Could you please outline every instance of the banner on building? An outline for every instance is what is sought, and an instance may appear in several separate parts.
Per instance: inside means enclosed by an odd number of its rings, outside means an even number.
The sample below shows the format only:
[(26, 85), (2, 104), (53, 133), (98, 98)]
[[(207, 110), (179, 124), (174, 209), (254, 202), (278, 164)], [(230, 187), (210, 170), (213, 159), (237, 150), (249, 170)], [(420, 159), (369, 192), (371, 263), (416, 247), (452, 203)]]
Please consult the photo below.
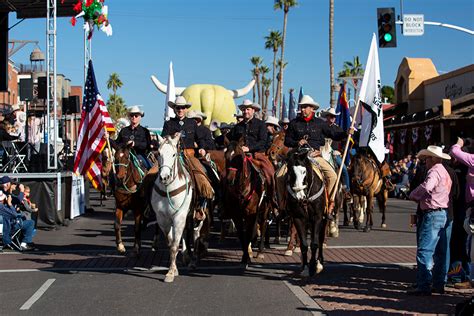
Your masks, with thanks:
[(405, 144), (406, 140), (406, 134), (407, 130), (406, 129), (402, 129), (401, 131), (400, 129), (400, 142), (401, 144)]
[(432, 125), (429, 125), (425, 127), (425, 131), (424, 132), (425, 138), (426, 140), (430, 140), (432, 133)]
[(413, 127), (412, 130), (412, 141), (414, 145), (418, 140), (418, 137), (419, 127)]

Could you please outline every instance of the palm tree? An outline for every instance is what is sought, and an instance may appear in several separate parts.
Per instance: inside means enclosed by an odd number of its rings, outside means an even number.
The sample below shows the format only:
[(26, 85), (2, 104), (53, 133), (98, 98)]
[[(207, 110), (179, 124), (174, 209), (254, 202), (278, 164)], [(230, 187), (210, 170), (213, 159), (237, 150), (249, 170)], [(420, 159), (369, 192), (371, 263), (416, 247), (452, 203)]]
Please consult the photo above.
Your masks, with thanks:
[[(281, 61), (283, 60), (279, 59), (277, 61), (277, 66), (278, 70), (277, 79), (279, 85), (281, 88), (281, 76), (284, 70), (288, 64), (288, 62), (283, 62)], [(281, 101), (282, 103), (281, 91), (283, 90), (278, 89), (278, 97), (280, 101), (280, 105), (278, 111), (277, 109), (276, 113), (279, 113), (280, 116), (278, 117), (281, 117), (283, 109), (282, 106)]]
[[(256, 81), (256, 87), (258, 95), (258, 101), (260, 104), (261, 100), (260, 81), (260, 66), (262, 62), (263, 61), (261, 57), (257, 56), (253, 56), (250, 60), (253, 66), (254, 66), (253, 71), (253, 75)], [(255, 96), (254, 98), (254, 103), (255, 101)]]
[(270, 93), (269, 88), (273, 81), (271, 79), (267, 78), (262, 78), (262, 85), (264, 88), (264, 97), (265, 95), (264, 105), (262, 105), (263, 108), (263, 112), (266, 116), (268, 109), (268, 104)]
[(261, 103), (262, 101), (262, 108), (265, 101), (265, 89), (263, 85), (263, 82), (266, 78), (266, 76), (264, 76), (270, 72), (269, 66), (268, 68), (266, 65), (262, 65), (259, 70), (261, 75), (261, 81), (262, 85), (261, 92), (262, 98)]
[[(297, 0), (275, 0), (274, 7), (275, 10), (283, 10), (284, 14), (283, 32), (281, 50), (281, 55), (280, 59), (284, 61), (284, 52), (286, 36), (287, 20), (288, 13), (290, 9), (291, 8), (297, 6), (298, 4)], [(280, 70), (279, 89), (278, 87), (279, 93), (279, 95), (282, 95), (283, 87), (283, 77), (284, 79), (283, 73), (284, 67), (281, 67)], [(280, 113), (282, 106), (282, 102), (281, 97), (279, 101)]]
[(124, 85), (120, 79), (118, 74), (114, 72), (110, 75), (108, 80), (107, 83), (107, 89), (112, 89), (113, 91), (113, 95), (116, 96), (116, 91)]
[(342, 81), (347, 82), (345, 81), (347, 80), (343, 78), (351, 77), (351, 82), (353, 86), (354, 90), (354, 97), (358, 96), (357, 95), (358, 80), (364, 75), (364, 70), (363, 66), (360, 62), (359, 56), (355, 56), (352, 62), (350, 61), (345, 61), (343, 65), (343, 69), (338, 73), (338, 77), (340, 81)]
[(333, 109), (335, 107), (334, 88), (335, 90), (334, 74), (333, 53), (333, 45), (334, 23), (334, 0), (329, 0), (330, 5), (329, 6), (329, 53), (330, 75), (330, 105)]
[(277, 53), (282, 44), (282, 36), (280, 31), (277, 31), (271, 30), (269, 35), (265, 37), (265, 47), (266, 49), (270, 49), (272, 50), (274, 55), (273, 57), (273, 61), (272, 90), (272, 96), (273, 96), (275, 101), (276, 101), (275, 86), (276, 76), (275, 72), (276, 68), (276, 63)]
[(125, 102), (121, 96), (114, 94), (116, 95), (109, 95), (109, 99), (107, 102), (107, 108), (110, 115), (113, 120), (116, 121), (120, 118), (124, 117), (127, 115), (127, 111), (126, 107)]

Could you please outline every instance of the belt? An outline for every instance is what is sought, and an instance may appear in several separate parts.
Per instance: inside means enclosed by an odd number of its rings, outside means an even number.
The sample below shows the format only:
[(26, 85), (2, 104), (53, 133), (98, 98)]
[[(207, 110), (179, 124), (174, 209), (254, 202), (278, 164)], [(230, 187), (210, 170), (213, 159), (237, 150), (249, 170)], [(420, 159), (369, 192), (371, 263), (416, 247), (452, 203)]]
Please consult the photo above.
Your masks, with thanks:
[(423, 210), (423, 214), (431, 213), (432, 212), (443, 211), (447, 211), (447, 208), (437, 208), (435, 209), (431, 209)]

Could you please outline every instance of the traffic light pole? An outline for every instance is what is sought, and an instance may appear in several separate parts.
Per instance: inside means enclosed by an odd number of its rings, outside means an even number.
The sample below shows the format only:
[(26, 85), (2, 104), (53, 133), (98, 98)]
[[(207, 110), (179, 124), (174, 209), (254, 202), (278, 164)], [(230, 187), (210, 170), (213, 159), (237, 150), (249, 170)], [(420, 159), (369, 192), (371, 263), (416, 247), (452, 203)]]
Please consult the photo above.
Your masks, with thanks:
[[(474, 30), (469, 30), (469, 29), (453, 25), (439, 22), (434, 22), (424, 21), (424, 25), (432, 25), (437, 26), (444, 27), (460, 31), (470, 34), (470, 35), (474, 35)], [(400, 24), (403, 25), (403, 21), (396, 21), (396, 24)]]

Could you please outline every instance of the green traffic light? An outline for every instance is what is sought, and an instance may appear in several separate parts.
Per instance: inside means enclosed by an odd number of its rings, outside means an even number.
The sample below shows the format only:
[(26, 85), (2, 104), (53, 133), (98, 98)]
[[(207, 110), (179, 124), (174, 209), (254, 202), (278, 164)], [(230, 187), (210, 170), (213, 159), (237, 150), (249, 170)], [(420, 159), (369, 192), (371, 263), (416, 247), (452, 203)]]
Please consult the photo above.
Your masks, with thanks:
[(385, 42), (389, 42), (392, 41), (392, 35), (390, 33), (386, 33), (385, 35), (384, 33), (384, 38)]

